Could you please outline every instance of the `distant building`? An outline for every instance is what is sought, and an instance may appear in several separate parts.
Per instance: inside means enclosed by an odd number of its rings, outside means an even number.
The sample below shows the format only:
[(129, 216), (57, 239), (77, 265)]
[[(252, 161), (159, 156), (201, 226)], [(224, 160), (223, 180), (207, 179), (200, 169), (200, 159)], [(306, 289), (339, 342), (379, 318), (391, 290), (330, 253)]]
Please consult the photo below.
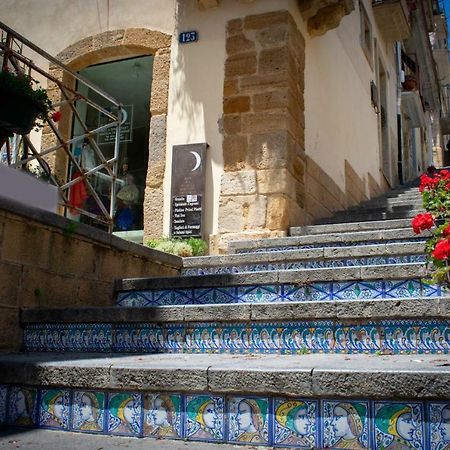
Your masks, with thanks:
[[(129, 187), (120, 200), (133, 206), (133, 217), (121, 219), (134, 221), (129, 228), (142, 229), (144, 237), (168, 235), (173, 231), (172, 166), (173, 146), (206, 143), (206, 160), (199, 161), (196, 147), (183, 148), (191, 154), (192, 171), (201, 166), (204, 170), (204, 193), (202, 197), (202, 234), (210, 243), (212, 252), (221, 252), (231, 238), (283, 236), (289, 226), (306, 224), (363, 201), (416, 177), (432, 163), (434, 150), (436, 162), (446, 162), (443, 149), (449, 136), (442, 137), (440, 118), (447, 115), (449, 75), (446, 24), (437, 0), (373, 0), (155, 0), (99, 1), (1, 0), (2, 21), (124, 103), (128, 118), (119, 167)], [(61, 120), (60, 131), (67, 137), (76, 132), (70, 120)], [(78, 111), (93, 127), (98, 126), (98, 117), (86, 109)], [(54, 169), (67, 176), (67, 160), (52, 161)], [(107, 154), (111, 140), (106, 134), (97, 138)], [(99, 179), (99, 193), (108, 196)]]

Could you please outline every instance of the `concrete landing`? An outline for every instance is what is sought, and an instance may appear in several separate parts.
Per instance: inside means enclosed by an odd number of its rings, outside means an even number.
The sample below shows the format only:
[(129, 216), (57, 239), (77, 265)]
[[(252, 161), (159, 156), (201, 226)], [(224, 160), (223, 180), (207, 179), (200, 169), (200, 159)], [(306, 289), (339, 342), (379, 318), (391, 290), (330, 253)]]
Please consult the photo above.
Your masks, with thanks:
[(141, 354), (129, 356), (96, 354), (20, 353), (1, 354), (0, 361), (0, 383), (46, 386), (66, 386), (72, 388), (134, 390), (177, 392), (208, 392), (229, 394), (241, 392), (270, 395), (297, 395), (300, 391), (305, 397), (379, 398), (415, 398), (419, 395), (423, 399), (448, 397), (448, 387), (450, 383), (450, 355), (361, 355), (335, 354), (283, 355), (199, 354)]
[(88, 434), (53, 431), (37, 429), (28, 430), (20, 429), (9, 429), (0, 431), (0, 449), (41, 450), (114, 450), (118, 449), (129, 450), (193, 450), (223, 450), (266, 449), (272, 447), (250, 446), (223, 444), (215, 444), (196, 442), (188, 442), (172, 440), (140, 439), (126, 437)]

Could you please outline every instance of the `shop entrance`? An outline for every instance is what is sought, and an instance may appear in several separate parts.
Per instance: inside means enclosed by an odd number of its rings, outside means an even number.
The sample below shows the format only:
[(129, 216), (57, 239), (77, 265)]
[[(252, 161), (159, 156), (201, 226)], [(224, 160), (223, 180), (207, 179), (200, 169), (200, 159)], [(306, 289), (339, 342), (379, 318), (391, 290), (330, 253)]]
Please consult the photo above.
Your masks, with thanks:
[[(130, 231), (143, 229), (143, 200), (147, 170), (150, 120), (150, 99), (153, 64), (153, 56), (144, 56), (90, 66), (80, 71), (80, 75), (86, 78), (119, 101), (124, 106), (124, 116), (121, 128), (119, 166), (117, 186), (116, 206), (114, 216), (114, 231)], [(90, 180), (105, 206), (109, 211), (111, 179), (105, 170), (93, 174)], [(98, 166), (94, 152), (87, 141), (73, 144), (72, 151), (75, 157), (83, 162), (83, 166), (88, 170)], [(83, 102), (79, 102), (76, 108), (89, 129), (95, 129), (106, 123), (103, 115)], [(110, 129), (97, 134), (95, 139), (106, 159), (113, 157), (115, 133)], [(73, 210), (67, 212), (70, 218), (101, 228), (106, 229), (105, 224), (92, 218), (75, 214)], [(76, 197), (78, 202), (83, 202), (83, 207), (94, 214), (98, 213), (98, 206), (86, 191), (83, 198)], [(89, 88), (79, 85), (79, 92), (102, 106), (106, 107), (101, 97)], [(79, 124), (75, 122), (72, 136), (84, 134)], [(74, 168), (69, 166), (69, 179), (73, 176)]]

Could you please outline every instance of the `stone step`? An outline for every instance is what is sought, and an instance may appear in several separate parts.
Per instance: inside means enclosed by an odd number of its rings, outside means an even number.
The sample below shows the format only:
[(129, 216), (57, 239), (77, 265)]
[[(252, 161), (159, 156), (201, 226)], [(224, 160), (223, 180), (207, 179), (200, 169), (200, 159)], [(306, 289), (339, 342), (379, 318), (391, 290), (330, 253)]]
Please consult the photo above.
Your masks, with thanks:
[(370, 245), (399, 242), (419, 242), (427, 239), (422, 235), (418, 235), (413, 232), (412, 228), (405, 228), (401, 229), (374, 230), (366, 231), (361, 231), (349, 233), (341, 233), (339, 232), (314, 235), (293, 236), (282, 238), (271, 238), (250, 240), (234, 241), (230, 242), (228, 248), (230, 254), (239, 253), (288, 250), (292, 250), (302, 248), (314, 248), (363, 245)]
[[(413, 448), (435, 448), (444, 443), (445, 420), (449, 406), (450, 360), (448, 356), (424, 355), (285, 355), (142, 355), (107, 357), (103, 354), (73, 354), (70, 359), (64, 354), (2, 354), (0, 358), (0, 410), (7, 410), (2, 420), (14, 425), (128, 436), (212, 441), (243, 444), (325, 448), (336, 446), (336, 424), (346, 413), (358, 427), (358, 448), (383, 448), (383, 441), (394, 437), (384, 424), (398, 421), (401, 414), (406, 414), (414, 420), (407, 430)], [(355, 439), (338, 442), (348, 448), (355, 448)]]
[(405, 219), (384, 220), (376, 221), (348, 222), (342, 223), (336, 223), (317, 225), (310, 225), (295, 227), (291, 227), (289, 230), (289, 235), (292, 236), (315, 235), (319, 234), (340, 233), (346, 233), (373, 230), (404, 229), (411, 229), (411, 221), (410, 217)]
[(353, 206), (347, 209), (346, 211), (350, 212), (362, 210), (367, 211), (373, 212), (380, 211), (407, 211), (413, 209), (419, 209), (423, 208), (423, 203), (421, 199), (411, 200), (396, 200), (383, 200), (371, 201), (363, 203), (359, 205)]
[(332, 216), (332, 217), (320, 219), (316, 221), (316, 224), (326, 224), (346, 222), (351, 222), (374, 221), (385, 220), (404, 219), (408, 218), (411, 219), (420, 213), (424, 213), (424, 209), (418, 209), (417, 210), (413, 210), (397, 212), (388, 212), (366, 213), (362, 209), (360, 213), (355, 212), (349, 213), (345, 211), (339, 212)]
[[(116, 305), (121, 306), (155, 306), (191, 304), (256, 303), (332, 299), (338, 296), (345, 298), (359, 298), (362, 291), (367, 298), (377, 298), (432, 295), (442, 290), (438, 287), (429, 285), (420, 280), (428, 274), (425, 266), (419, 263), (396, 265), (364, 266), (312, 269), (281, 270), (235, 274), (221, 274), (198, 276), (155, 278), (125, 279), (116, 281)], [(366, 287), (361, 289), (361, 283)]]
[(116, 309), (46, 310), (24, 311), (22, 317), (24, 328), (24, 349), (31, 352), (44, 351), (134, 353), (138, 352), (153, 353), (278, 353), (285, 354), (308, 353), (367, 353), (386, 352), (390, 354), (406, 353), (448, 353), (450, 349), (450, 298), (413, 298), (381, 300), (349, 300), (286, 303), (278, 305), (276, 309), (270, 304), (211, 305), (149, 308), (128, 308), (121, 312)]
[(401, 243), (344, 247), (327, 247), (321, 248), (262, 252), (240, 253), (227, 255), (184, 258), (181, 273), (185, 276), (212, 274), (223, 274), (281, 270), (289, 270), (307, 268), (343, 267), (354, 266), (377, 265), (413, 263), (425, 263), (424, 242), (412, 243), (405, 243)]

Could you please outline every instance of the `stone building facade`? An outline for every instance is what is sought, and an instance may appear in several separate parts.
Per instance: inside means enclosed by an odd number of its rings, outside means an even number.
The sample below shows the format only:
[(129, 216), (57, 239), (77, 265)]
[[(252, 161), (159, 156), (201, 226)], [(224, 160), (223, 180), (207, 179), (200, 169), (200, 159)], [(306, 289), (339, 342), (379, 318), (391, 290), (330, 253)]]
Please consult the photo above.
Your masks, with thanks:
[[(422, 82), (429, 91), (418, 91), (425, 109), (417, 112), (422, 119), (418, 123), (411, 123), (411, 101), (402, 109), (402, 83), (409, 55), (428, 42), (428, 31), (417, 26), (434, 13), (427, 10), (428, 2), (415, 2), (420, 7), (414, 8), (402, 1), (385, 3), (366, 0), (164, 0), (113, 2), (102, 1), (76, 6), (69, 0), (33, 2), (29, 0), (0, 0), (5, 15), (3, 21), (78, 72), (94, 65), (152, 55), (151, 88), (149, 104), (148, 161), (143, 182), (143, 239), (170, 234), (172, 151), (174, 145), (207, 143), (203, 236), (209, 241), (211, 253), (222, 253), (230, 240), (284, 235), (290, 226), (306, 224), (380, 194), (389, 188), (413, 178), (431, 163), (432, 149), (440, 130), (429, 126), (441, 107), (431, 100), (439, 89), (431, 71), (423, 70)], [(70, 139), (72, 118), (63, 111), (63, 120), (59, 123), (60, 132)], [(190, 43), (179, 43), (179, 34), (190, 29), (198, 33), (198, 41)], [(418, 50), (414, 68), (431, 64), (430, 53)], [(64, 175), (67, 162), (64, 158), (50, 163)], [(49, 130), (43, 130), (42, 147), (52, 145)], [(50, 68), (55, 76), (62, 77), (62, 73)]]

